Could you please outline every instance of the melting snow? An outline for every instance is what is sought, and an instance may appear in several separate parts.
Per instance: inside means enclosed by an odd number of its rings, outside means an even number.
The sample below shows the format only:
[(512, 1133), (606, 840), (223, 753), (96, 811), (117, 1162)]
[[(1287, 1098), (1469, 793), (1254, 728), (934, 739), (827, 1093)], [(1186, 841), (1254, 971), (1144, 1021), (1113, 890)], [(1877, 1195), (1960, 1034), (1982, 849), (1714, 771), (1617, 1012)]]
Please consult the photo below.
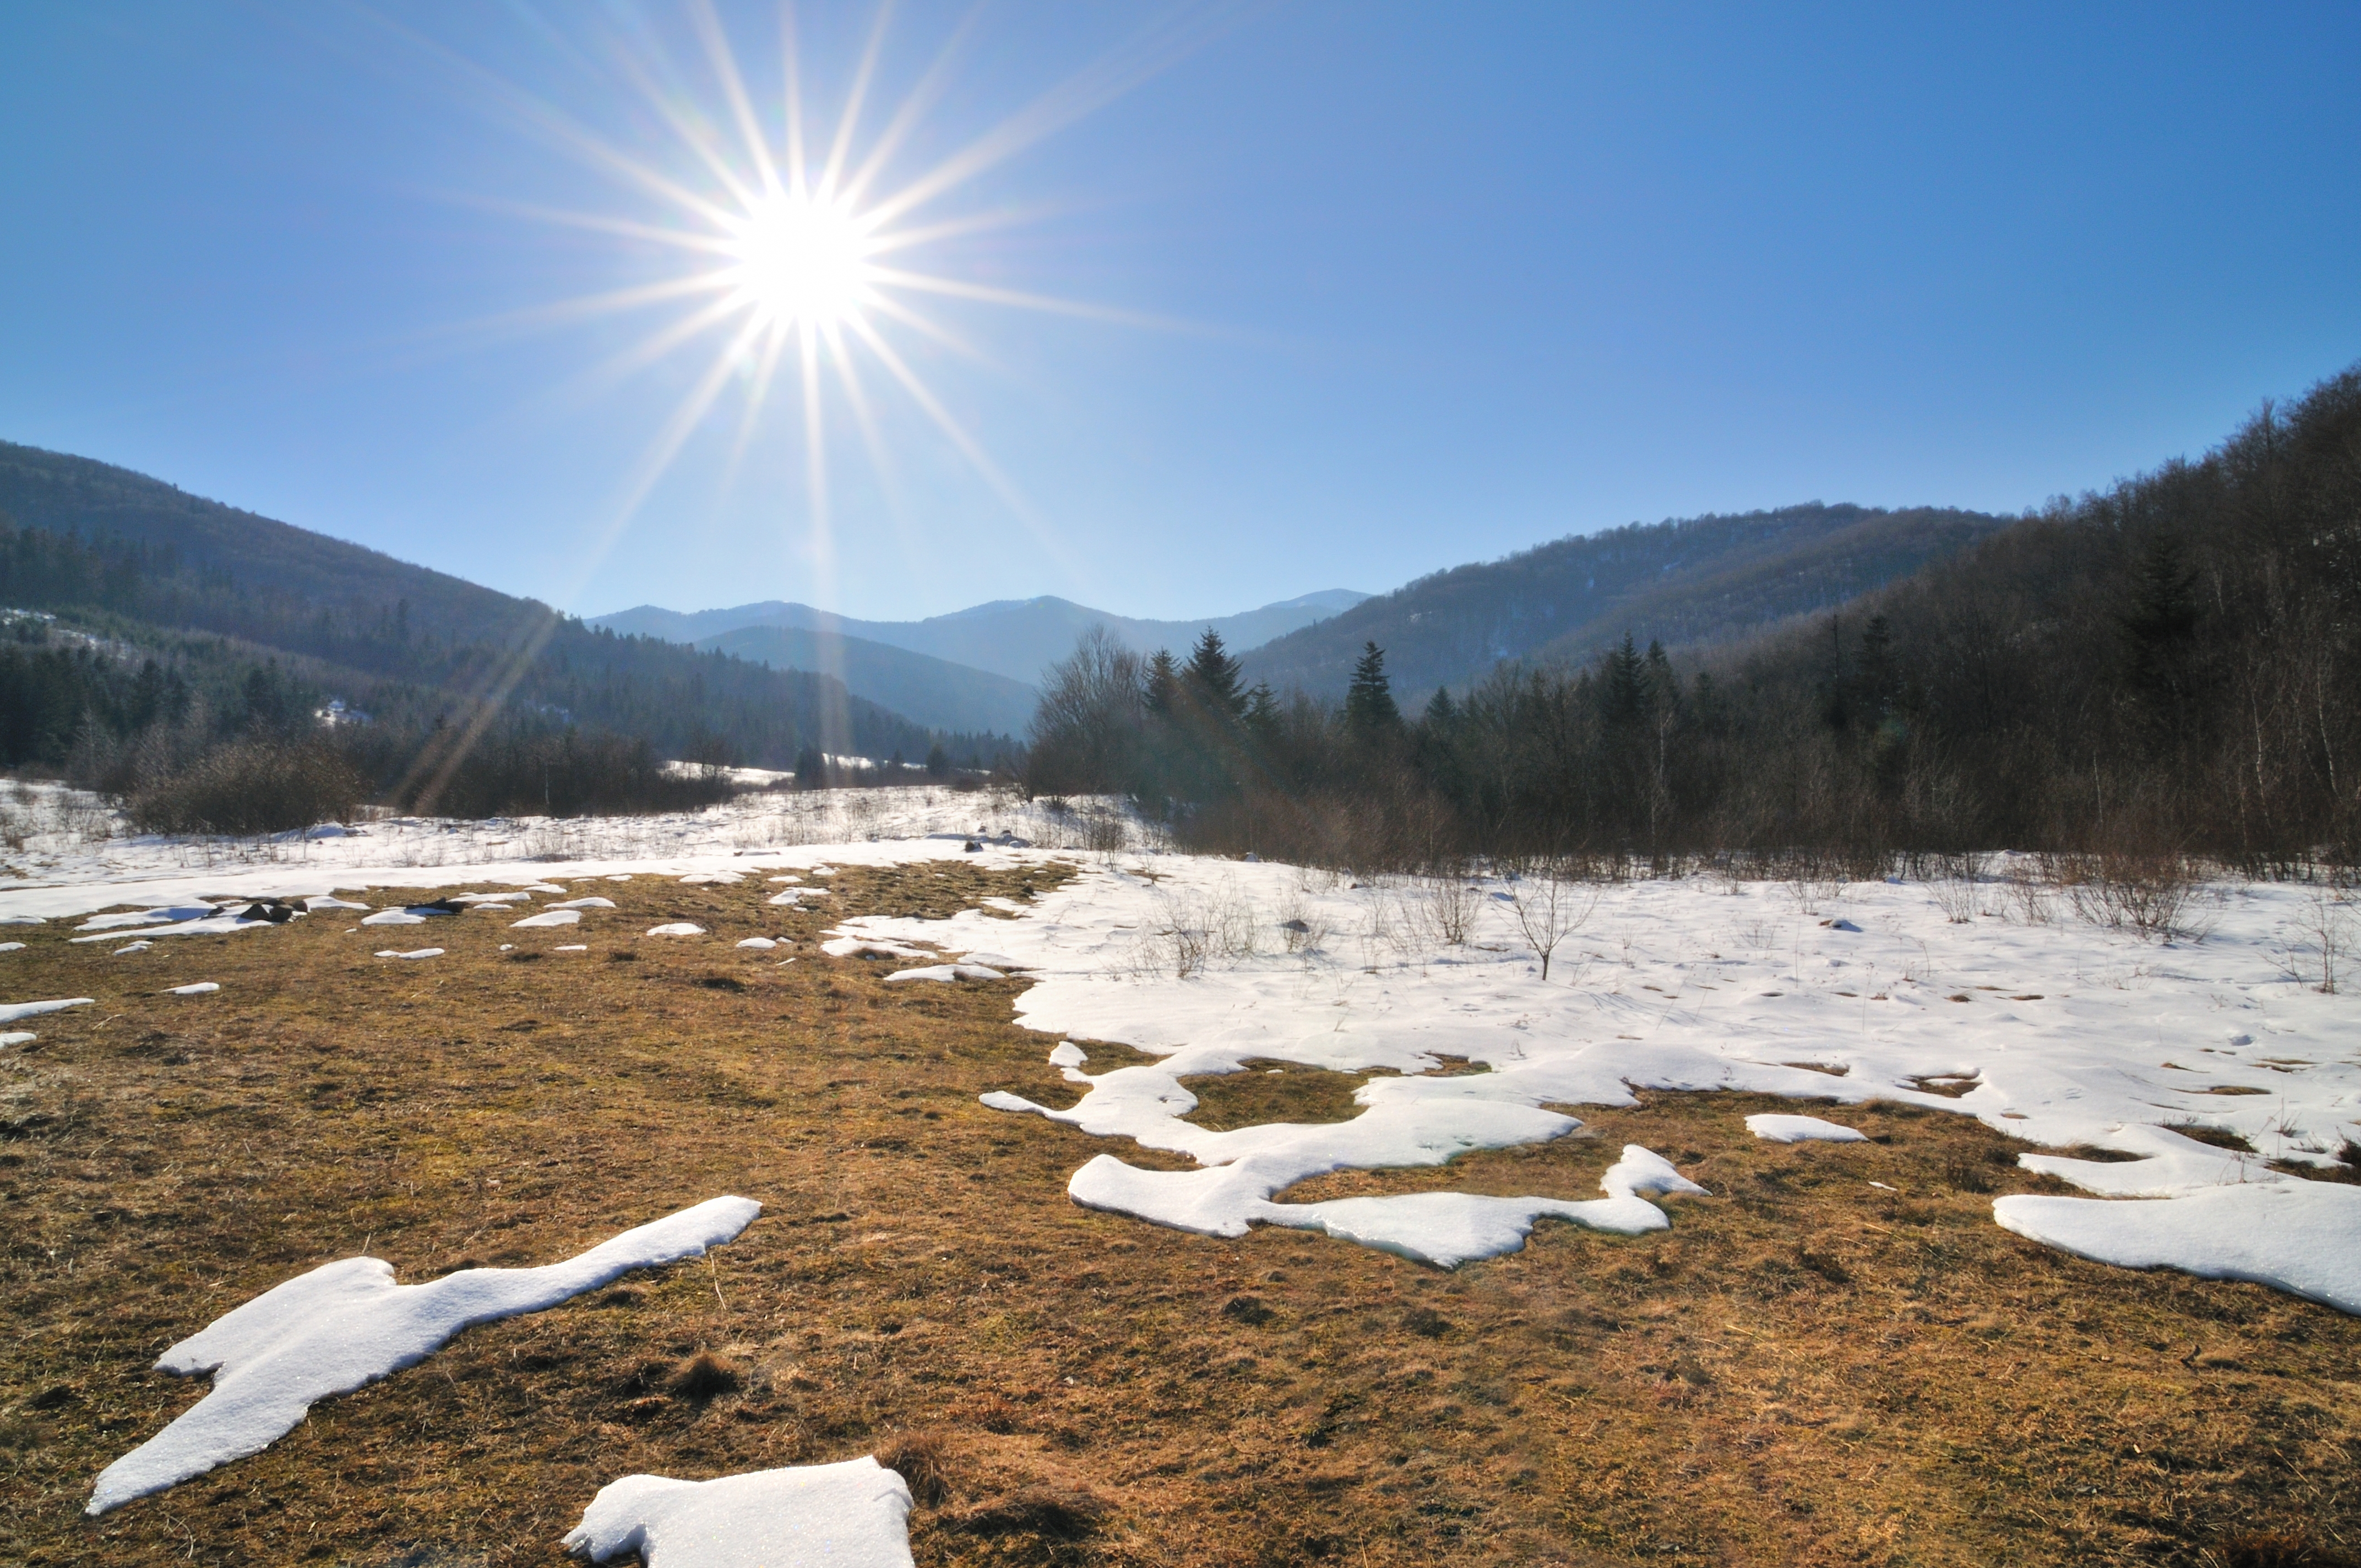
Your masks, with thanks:
[(267, 1447), (297, 1424), (316, 1400), (354, 1390), (416, 1364), (466, 1327), (548, 1308), (634, 1270), (691, 1258), (740, 1234), (761, 1210), (752, 1200), (723, 1196), (628, 1231), (566, 1262), (538, 1268), (467, 1268), (419, 1285), (397, 1286), (390, 1265), (372, 1257), (353, 1257), (322, 1266), (250, 1300), (162, 1354), (157, 1369), (182, 1376), (213, 1373), (212, 1391), (155, 1437), (108, 1466), (98, 1478), (85, 1512), (95, 1516)]
[(1006, 978), (1002, 971), (984, 966), (967, 963), (951, 963), (916, 968), (894, 972), (885, 977), (885, 983), (917, 981), (950, 982), (992, 981)]
[(1750, 1115), (1745, 1119), (1746, 1127), (1758, 1138), (1779, 1143), (1811, 1141), (1850, 1142), (1867, 1141), (1866, 1135), (1856, 1129), (1810, 1116), (1764, 1113)]
[(93, 998), (78, 998), (0, 1005), (0, 1025), (78, 1006), (93, 1005)]
[(903, 1476), (865, 1457), (832, 1464), (775, 1469), (696, 1482), (643, 1475), (628, 1475), (603, 1487), (561, 1544), (595, 1563), (637, 1552), (649, 1568), (910, 1568), (906, 1520), (913, 1500)]
[(2004, 1228), (2037, 1242), (2093, 1260), (2132, 1268), (2169, 1266), (2202, 1277), (2257, 1282), (2361, 1315), (2361, 1187), (2326, 1182), (2278, 1180), (2216, 1187), (2156, 1201), (2128, 1201), (2031, 1195), (2008, 1195), (1994, 1201), (1994, 1219)]

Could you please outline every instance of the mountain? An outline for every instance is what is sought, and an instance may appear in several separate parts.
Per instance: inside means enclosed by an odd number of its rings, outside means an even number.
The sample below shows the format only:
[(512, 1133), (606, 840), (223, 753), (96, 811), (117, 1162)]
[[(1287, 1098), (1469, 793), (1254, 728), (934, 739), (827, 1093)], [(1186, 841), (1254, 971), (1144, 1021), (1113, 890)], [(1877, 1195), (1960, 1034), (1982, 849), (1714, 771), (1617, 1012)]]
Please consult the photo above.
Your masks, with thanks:
[(1316, 592), (1240, 613), (1190, 620), (1154, 620), (1118, 616), (1054, 597), (992, 602), (919, 621), (873, 621), (846, 618), (794, 602), (774, 601), (685, 614), (648, 605), (593, 619), (588, 623), (619, 632), (702, 644), (721, 633), (755, 625), (828, 632), (900, 648), (1030, 685), (1038, 681), (1048, 665), (1069, 655), (1080, 635), (1093, 625), (1105, 625), (1128, 645), (1145, 653), (1164, 647), (1180, 652), (1210, 626), (1234, 651), (1258, 645), (1350, 609), (1370, 596), (1335, 588)]
[(834, 676), (781, 670), (709, 652), (593, 629), (548, 607), (180, 490), (168, 483), (94, 460), (0, 442), (0, 602), (84, 620), (113, 641), (159, 654), (167, 670), (197, 659), (214, 685), (241, 667), (280, 661), (271, 681), (290, 676), (404, 725), (576, 724), (647, 740), (667, 756), (723, 752), (745, 762), (785, 768), (806, 745), (846, 754), (923, 756), (939, 740), (955, 757), (993, 754), (998, 745), (983, 733), (941, 735), (853, 693)]
[(1355, 661), (1369, 641), (1384, 649), (1392, 686), (1408, 700), (1441, 686), (1465, 686), (1502, 661), (1580, 662), (1631, 632), (1642, 644), (1719, 642), (1795, 614), (1828, 608), (1957, 553), (2008, 521), (1977, 512), (1928, 508), (1896, 510), (1815, 503), (1777, 510), (1625, 527), (1557, 541), (1496, 561), (1438, 572), (1245, 653), (1246, 677), (1327, 696), (1342, 696)]
[(1029, 726), (1039, 695), (1034, 686), (1007, 677), (863, 638), (775, 625), (753, 625), (697, 640), (697, 648), (776, 668), (809, 671), (838, 678), (854, 695), (887, 707), (919, 724), (948, 731), (978, 731), (1021, 737)]

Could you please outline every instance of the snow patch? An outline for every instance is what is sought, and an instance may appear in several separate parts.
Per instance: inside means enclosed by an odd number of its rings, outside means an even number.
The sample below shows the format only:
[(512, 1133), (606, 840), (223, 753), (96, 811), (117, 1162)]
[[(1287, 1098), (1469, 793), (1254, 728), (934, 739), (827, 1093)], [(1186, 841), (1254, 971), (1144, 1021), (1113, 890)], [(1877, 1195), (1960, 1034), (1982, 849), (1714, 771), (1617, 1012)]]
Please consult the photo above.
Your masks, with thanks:
[(832, 1464), (774, 1469), (695, 1482), (645, 1475), (625, 1476), (602, 1487), (562, 1545), (595, 1563), (636, 1552), (650, 1568), (911, 1568), (906, 1521), (913, 1499), (903, 1476), (865, 1457)]
[(84, 997), (0, 1005), (0, 1025), (71, 1008), (93, 1004), (93, 999)]
[(649, 929), (645, 934), (650, 937), (693, 937), (706, 934), (704, 928), (689, 922), (675, 922), (657, 926)]
[(573, 925), (580, 922), (581, 915), (578, 909), (567, 908), (547, 910), (511, 923), (512, 929), (551, 928)]
[(378, 950), (374, 956), (378, 958), (413, 960), (423, 959), (444, 955), (445, 949), (439, 948), (425, 948), (408, 951)]
[(164, 1352), (157, 1369), (184, 1376), (212, 1373), (213, 1387), (198, 1404), (100, 1474), (85, 1512), (95, 1516), (267, 1447), (302, 1420), (313, 1402), (363, 1387), (423, 1360), (465, 1327), (549, 1308), (631, 1271), (696, 1256), (740, 1234), (761, 1211), (758, 1202), (722, 1196), (623, 1233), (566, 1262), (534, 1268), (470, 1268), (419, 1285), (396, 1286), (390, 1264), (366, 1255), (329, 1263), (269, 1289)]
[(920, 981), (948, 982), (993, 981), (1006, 978), (1002, 971), (985, 966), (965, 963), (950, 963), (917, 968), (896, 971), (884, 977), (884, 983)]
[(169, 988), (165, 993), (179, 996), (191, 996), (207, 994), (222, 990), (218, 982), (206, 981)]
[(2361, 1315), (2361, 1186), (2300, 1179), (2241, 1184), (2168, 1198), (2130, 1201), (2015, 1194), (1994, 1201), (1993, 1218), (2004, 1229), (2085, 1258), (2130, 1268), (2171, 1267), (2201, 1277), (2257, 1282)]
[(1808, 1141), (1850, 1142), (1869, 1140), (1859, 1130), (1810, 1116), (1763, 1113), (1750, 1115), (1745, 1119), (1746, 1127), (1757, 1137), (1767, 1141), (1788, 1144)]

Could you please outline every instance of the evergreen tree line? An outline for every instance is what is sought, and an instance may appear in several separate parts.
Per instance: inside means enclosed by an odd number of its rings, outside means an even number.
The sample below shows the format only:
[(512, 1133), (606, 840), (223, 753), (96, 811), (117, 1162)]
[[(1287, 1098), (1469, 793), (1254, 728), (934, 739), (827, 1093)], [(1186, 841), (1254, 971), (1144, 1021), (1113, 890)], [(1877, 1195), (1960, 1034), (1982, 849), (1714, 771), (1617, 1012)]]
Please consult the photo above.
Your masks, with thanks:
[(2214, 451), (2023, 518), (1966, 551), (1828, 614), (1771, 629), (1741, 645), (1671, 652), (1630, 639), (1580, 668), (1504, 666), (1459, 693), (1439, 689), (1410, 716), (1400, 710), (1378, 646), (1366, 645), (1341, 706), (1241, 686), (1236, 663), (1209, 631), (1186, 661), (1138, 657), (1095, 635), (1049, 674), (1034, 727), (1027, 780), (1038, 793), (1125, 793), (1167, 821), (1185, 845), (1375, 869), (1449, 863), (1470, 856), (1828, 854), (1867, 869), (1894, 855), (1998, 848), (2208, 858), (2261, 872), (2321, 857), (2352, 866), (2361, 852), (2361, 372), (2349, 370), (2286, 408), (2268, 406)]
[[(711, 802), (729, 792), (720, 777), (667, 774), (663, 759), (782, 767), (804, 754), (926, 756), (947, 774), (955, 757), (973, 768), (1000, 761), (1002, 741), (929, 731), (849, 695), (833, 680), (593, 630), (529, 605), (539, 620), (500, 641), (415, 630), (402, 602), (371, 619), (320, 609), (187, 566), (170, 549), (12, 526), (0, 520), (0, 767), (50, 772), (127, 803), (137, 826), (169, 831), (258, 832), (348, 817), (361, 800), (461, 815), (669, 810)], [(370, 723), (325, 729), (319, 715), (332, 695), (369, 714)], [(832, 782), (873, 782), (882, 774), (845, 774)]]

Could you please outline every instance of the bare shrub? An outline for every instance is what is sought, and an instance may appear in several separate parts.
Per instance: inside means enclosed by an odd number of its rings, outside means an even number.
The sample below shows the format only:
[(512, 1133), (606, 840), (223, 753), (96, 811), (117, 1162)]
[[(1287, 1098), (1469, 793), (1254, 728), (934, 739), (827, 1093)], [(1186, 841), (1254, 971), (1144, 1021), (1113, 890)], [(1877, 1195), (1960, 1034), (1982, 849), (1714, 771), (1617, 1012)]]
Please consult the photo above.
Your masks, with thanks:
[(1981, 884), (1984, 856), (1971, 852), (1934, 856), (1927, 881), (1930, 893), (1949, 924), (1969, 924), (1975, 918), (1982, 897)]
[(2324, 994), (2334, 994), (2339, 988), (2339, 968), (2354, 944), (2354, 912), (2350, 895), (2341, 890), (2325, 886), (2312, 889), (2293, 924), (2308, 942), (2288, 946), (2279, 957), (2280, 967), (2293, 978)]
[(1485, 899), (1484, 892), (1463, 870), (1425, 877), (1418, 883), (1418, 909), (1426, 930), (1441, 946), (1464, 947)]
[(2054, 917), (2054, 901), (2050, 891), (2055, 881), (2054, 872), (2043, 863), (2016, 861), (2003, 873), (2002, 883), (2006, 903), (2020, 923), (2028, 926), (2048, 925)]
[(184, 771), (142, 788), (126, 803), (132, 823), (144, 830), (237, 836), (305, 828), (320, 822), (350, 818), (367, 786), (357, 770), (342, 755), (324, 747), (257, 740), (219, 746)]
[(1546, 981), (1554, 948), (1587, 922), (1601, 896), (1598, 885), (1581, 875), (1583, 868), (1570, 861), (1554, 857), (1536, 861), (1508, 883), (1510, 907), (1521, 932), (1540, 960), (1542, 979)]
[(1153, 966), (1184, 979), (1200, 972), (1214, 959), (1237, 959), (1253, 956), (1258, 948), (1256, 912), (1234, 885), (1226, 884), (1210, 892), (1189, 892), (1177, 894), (1158, 894), (1164, 923), (1154, 935), (1158, 947)]
[(2132, 929), (2143, 939), (2159, 939), (2178, 934), (2202, 938), (2203, 927), (2192, 920), (2199, 891), (2198, 868), (2185, 856), (2176, 853), (2145, 854), (2108, 853), (2068, 858), (2060, 861), (2060, 874), (2070, 904), (2081, 918), (2110, 929)]
[(1308, 953), (1319, 950), (1329, 934), (1329, 927), (1315, 907), (1306, 901), (1303, 888), (1299, 885), (1289, 890), (1279, 904), (1278, 927), (1284, 950), (1290, 955)]

